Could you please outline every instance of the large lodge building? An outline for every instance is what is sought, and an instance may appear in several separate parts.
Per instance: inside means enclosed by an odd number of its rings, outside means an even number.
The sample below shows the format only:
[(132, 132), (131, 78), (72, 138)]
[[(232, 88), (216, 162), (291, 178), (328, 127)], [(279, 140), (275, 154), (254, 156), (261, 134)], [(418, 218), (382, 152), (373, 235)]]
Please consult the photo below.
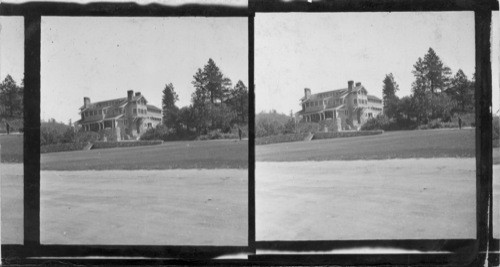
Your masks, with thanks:
[(305, 122), (317, 122), (327, 120), (333, 121), (334, 131), (349, 130), (357, 130), (370, 118), (375, 117), (383, 112), (383, 105), (382, 100), (368, 93), (364, 86), (359, 82), (354, 85), (354, 81), (348, 81), (348, 87), (346, 88), (312, 94), (309, 88), (304, 89), (305, 94), (301, 101), (302, 110), (298, 113), (299, 119)]
[(116, 135), (116, 140), (131, 139), (135, 139), (145, 132), (149, 128), (155, 127), (157, 125), (162, 123), (162, 110), (153, 105), (149, 105), (145, 97), (140, 92), (134, 93), (131, 89), (127, 93), (127, 97), (102, 101), (91, 103), (90, 98), (84, 96), (84, 104), (80, 109), (81, 119), (77, 123), (86, 131), (91, 131), (100, 132), (105, 129), (111, 129)]

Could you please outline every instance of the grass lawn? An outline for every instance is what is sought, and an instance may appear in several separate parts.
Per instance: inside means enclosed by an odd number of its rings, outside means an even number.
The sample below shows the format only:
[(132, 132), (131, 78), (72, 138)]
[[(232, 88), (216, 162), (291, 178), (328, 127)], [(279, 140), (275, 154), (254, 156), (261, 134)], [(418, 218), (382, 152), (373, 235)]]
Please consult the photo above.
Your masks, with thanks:
[(211, 141), (191, 141), (167, 142), (161, 145), (136, 147), (104, 149), (81, 151), (77, 151), (41, 154), (41, 170), (115, 170), (124, 169), (128, 170), (153, 169), (217, 169), (222, 168), (245, 169), (248, 167), (248, 141), (222, 140), (215, 140)]
[(12, 135), (0, 135), (1, 155), (1, 162), (12, 163), (23, 163), (23, 134), (14, 134)]
[(414, 158), (455, 157), (475, 157), (475, 129), (470, 129), (454, 130), (447, 129), (443, 130), (430, 130), (386, 132), (380, 135), (367, 136), (318, 140), (307, 142), (284, 143), (261, 146), (256, 146), (256, 161), (300, 161), (349, 160), (372, 159)]

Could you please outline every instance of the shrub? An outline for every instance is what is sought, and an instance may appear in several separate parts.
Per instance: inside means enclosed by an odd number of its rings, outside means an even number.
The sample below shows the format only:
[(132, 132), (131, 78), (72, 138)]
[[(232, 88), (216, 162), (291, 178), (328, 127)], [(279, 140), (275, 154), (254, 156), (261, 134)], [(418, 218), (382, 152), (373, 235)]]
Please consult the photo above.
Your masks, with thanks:
[(370, 118), (366, 123), (362, 125), (361, 129), (362, 131), (375, 130), (393, 131), (402, 130), (412, 130), (417, 128), (416, 122), (409, 119), (390, 119), (384, 115), (380, 115), (375, 118)]
[(257, 138), (255, 140), (255, 145), (263, 145), (276, 143), (291, 142), (302, 141), (306, 138), (308, 134), (304, 133), (297, 133), (293, 134), (289, 134), (279, 135), (269, 136)]
[(213, 130), (208, 133), (209, 134), (199, 136), (195, 139), (198, 140), (206, 140), (225, 139), (238, 139), (239, 137), (237, 133), (236, 134), (232, 133), (223, 133), (219, 130)]
[(107, 141), (116, 141), (118, 140), (116, 132), (116, 129), (108, 128), (106, 128), (99, 131), (99, 136)]
[(80, 131), (76, 133), (75, 134), (73, 142), (78, 143), (89, 143), (87, 142), (93, 143), (99, 140), (100, 139), (100, 135), (98, 133), (90, 131), (86, 132), (82, 131)]
[(375, 118), (371, 118), (366, 121), (366, 123), (362, 125), (361, 130), (363, 131), (376, 130), (380, 130), (387, 129), (390, 123), (388, 117), (381, 115), (382, 116), (378, 116)]
[(319, 132), (321, 127), (319, 123), (313, 122), (300, 122), (299, 124), (298, 122), (296, 129), (296, 133), (303, 134), (305, 134)]
[[(242, 138), (247, 138), (248, 136), (248, 125), (241, 125), (240, 128), (242, 132)], [(233, 128), (232, 126), (230, 133), (236, 136), (236, 138), (239, 138), (238, 133), (238, 126), (234, 126)]]
[(315, 133), (312, 139), (312, 140), (327, 139), (335, 138), (352, 137), (361, 136), (374, 135), (381, 134), (385, 131), (381, 130), (372, 130), (370, 131), (355, 131), (327, 132), (321, 132)]
[(0, 120), (0, 133), (6, 133), (6, 126), (5, 122), (7, 122), (9, 124), (10, 128), (10, 132), (15, 132), (17, 131), (22, 133), (23, 131), (24, 123), (22, 118), (6, 118)]
[(88, 145), (89, 145), (88, 141), (87, 143), (66, 143), (56, 144), (44, 145), (40, 147), (40, 153), (50, 153), (55, 152), (70, 151), (81, 150)]
[(125, 147), (145, 146), (152, 145), (158, 145), (163, 143), (163, 141), (161, 140), (153, 140), (149, 141), (136, 141), (116, 142), (101, 142), (101, 141), (93, 143), (92, 149), (104, 149), (108, 148)]
[(194, 140), (196, 137), (196, 133), (190, 130), (181, 128), (176, 130), (169, 128), (164, 125), (159, 124), (157, 127), (148, 129), (142, 136), (141, 134), (140, 140), (159, 140), (168, 141), (189, 140)]
[(140, 140), (167, 140), (168, 136), (168, 135), (173, 133), (174, 132), (165, 126), (166, 125), (159, 124), (154, 128), (151, 128), (147, 130), (144, 134), (141, 135)]
[(53, 121), (49, 122), (43, 122), (42, 120), (40, 128), (40, 133), (41, 145), (57, 144), (62, 143), (74, 142), (73, 137), (74, 139), (73, 133), (72, 135), (73, 128), (67, 125)]
[(292, 117), (282, 114), (273, 111), (269, 113), (262, 112), (256, 115), (255, 120), (255, 137), (261, 137), (281, 134), (285, 132), (286, 127), (285, 127), (291, 118)]

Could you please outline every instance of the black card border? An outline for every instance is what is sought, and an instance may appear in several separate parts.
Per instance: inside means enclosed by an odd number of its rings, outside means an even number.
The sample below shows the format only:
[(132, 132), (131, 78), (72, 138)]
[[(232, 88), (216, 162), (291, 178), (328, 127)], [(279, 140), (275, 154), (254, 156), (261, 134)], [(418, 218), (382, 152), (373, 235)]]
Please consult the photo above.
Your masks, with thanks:
[[(24, 194), (29, 197), (24, 199), (24, 245), (2, 245), (3, 263), (26, 264), (46, 263), (52, 261), (61, 262), (61, 256), (66, 263), (109, 264), (244, 264), (271, 265), (294, 264), (302, 265), (321, 264), (355, 265), (360, 264), (435, 264), (446, 265), (482, 263), (487, 259), (487, 250), (498, 250), (498, 239), (493, 239), (492, 212), (492, 151), (491, 133), (492, 127), (490, 110), (491, 102), (491, 71), (490, 52), (491, 10), (498, 10), (498, 2), (490, 0), (368, 0), (300, 1), (286, 2), (275, 0), (250, 0), (248, 7), (232, 7), (217, 5), (188, 5), (173, 7), (156, 4), (140, 5), (133, 3), (100, 3), (84, 4), (45, 2), (18, 4), (0, 3), (1, 16), (25, 16), (25, 99), (25, 103), (24, 166)], [(476, 62), (476, 146), (477, 178), (476, 182), (477, 196), (477, 239), (459, 240), (426, 240), (312, 241), (255, 241), (255, 188), (254, 103), (254, 21), (256, 12), (389, 12), (471, 11), (475, 12)], [(117, 17), (126, 16), (149, 17), (180, 16), (249, 17), (249, 90), (250, 94), (249, 153), (249, 247), (192, 246), (122, 246), (76, 245), (41, 245), (39, 224), (40, 192), (40, 141), (39, 137), (40, 119), (40, 29), (41, 16), (106, 16)], [(435, 248), (456, 247), (453, 254), (434, 253), (421, 255), (409, 254), (305, 255), (299, 253), (311, 247), (320, 250), (327, 250), (332, 247), (341, 248), (366, 245)], [(270, 248), (279, 249), (294, 248), (298, 254), (286, 255), (271, 255), (255, 254), (256, 250)], [(249, 260), (212, 260), (217, 256), (243, 252), (249, 254)], [(150, 259), (98, 259), (84, 258), (96, 254), (109, 257), (126, 256), (144, 256)], [(498, 254), (489, 256), (490, 263), (498, 263)]]

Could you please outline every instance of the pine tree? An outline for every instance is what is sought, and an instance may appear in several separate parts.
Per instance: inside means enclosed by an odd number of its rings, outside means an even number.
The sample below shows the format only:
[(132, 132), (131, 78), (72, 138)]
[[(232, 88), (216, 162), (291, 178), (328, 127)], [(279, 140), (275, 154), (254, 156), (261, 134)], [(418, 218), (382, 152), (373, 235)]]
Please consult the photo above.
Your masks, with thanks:
[(474, 111), (474, 82), (469, 80), (463, 71), (460, 68), (455, 75), (451, 80), (450, 88), (446, 92), (457, 104), (457, 111), (462, 112)]
[(449, 85), (450, 80), (451, 72), (450, 68), (444, 65), (444, 64), (439, 57), (431, 47), (428, 51), (424, 57), (423, 64), (424, 69), (423, 75), (427, 81), (428, 85), (430, 92), (435, 93), (439, 90), (439, 92), (444, 92)]
[(175, 103), (178, 101), (178, 96), (176, 92), (172, 83), (170, 83), (165, 85), (165, 87), (163, 91), (162, 103), (163, 115), (163, 124), (168, 127), (173, 128), (177, 127), (177, 122), (178, 112), (179, 110)]
[(227, 101), (228, 105), (236, 112), (236, 120), (233, 122), (240, 124), (245, 124), (248, 122), (249, 98), (248, 90), (244, 83), (240, 79), (232, 90), (230, 90), (229, 95)]
[(394, 77), (392, 73), (386, 75), (383, 81), (383, 87), (382, 94), (383, 92), (384, 109), (384, 113), (390, 118), (398, 117), (397, 116), (397, 108), (399, 99), (396, 95), (396, 93), (399, 89), (398, 85), (395, 81)]
[(203, 69), (198, 69), (197, 73), (193, 77), (194, 79), (192, 83), (196, 90), (197, 91), (201, 91), (196, 94), (197, 97), (202, 97), (204, 101), (210, 100), (210, 103), (214, 104), (217, 103), (221, 103), (227, 98), (231, 85), (231, 80), (223, 75), (219, 68), (211, 58), (210, 58), (208, 62)]

